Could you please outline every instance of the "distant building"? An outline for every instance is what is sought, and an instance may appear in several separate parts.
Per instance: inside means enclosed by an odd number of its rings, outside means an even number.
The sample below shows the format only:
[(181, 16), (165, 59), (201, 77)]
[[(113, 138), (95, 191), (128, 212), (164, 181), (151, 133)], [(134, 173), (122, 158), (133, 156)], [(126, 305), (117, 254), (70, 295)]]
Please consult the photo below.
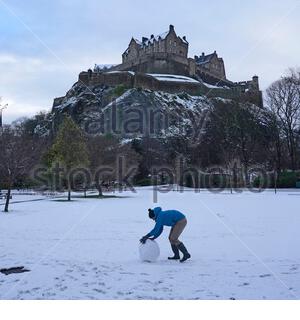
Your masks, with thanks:
[[(122, 63), (118, 65), (104, 68), (100, 65), (95, 65), (95, 69), (80, 73), (79, 79), (86, 84), (100, 84), (115, 85), (123, 83), (128, 87), (136, 87), (173, 92), (183, 90), (192, 94), (206, 94), (228, 98), (243, 96), (244, 100), (253, 102), (258, 105), (262, 105), (262, 94), (259, 88), (259, 79), (256, 75), (250, 81), (233, 82), (227, 79), (224, 61), (218, 55), (216, 51), (210, 54), (203, 53), (193, 58), (188, 58), (189, 43), (185, 36), (181, 37), (176, 34), (174, 26), (170, 25), (168, 31), (157, 36), (144, 37), (140, 40), (132, 38), (126, 50), (122, 55)], [(197, 85), (187, 80), (185, 84), (171, 83), (170, 77), (155, 77), (158, 75), (173, 75), (189, 77), (198, 81)], [(129, 74), (119, 74), (122, 72), (129, 72)], [(174, 77), (171, 82), (176, 82)], [(115, 72), (119, 72), (118, 76)]]
[(132, 38), (128, 47), (122, 55), (122, 64), (115, 66), (109, 70), (130, 71), (145, 73), (150, 73), (173, 74), (188, 76), (201, 80), (212, 85), (233, 87), (240, 86), (245, 90), (259, 90), (258, 77), (256, 76), (251, 80), (236, 83), (228, 80), (226, 76), (225, 65), (223, 59), (219, 57), (216, 51), (210, 54), (203, 53), (199, 56), (192, 58), (188, 58), (189, 43), (185, 36), (181, 37), (176, 34), (174, 26), (170, 25), (168, 31), (160, 35), (156, 36), (152, 35), (148, 38), (144, 37), (140, 40)]

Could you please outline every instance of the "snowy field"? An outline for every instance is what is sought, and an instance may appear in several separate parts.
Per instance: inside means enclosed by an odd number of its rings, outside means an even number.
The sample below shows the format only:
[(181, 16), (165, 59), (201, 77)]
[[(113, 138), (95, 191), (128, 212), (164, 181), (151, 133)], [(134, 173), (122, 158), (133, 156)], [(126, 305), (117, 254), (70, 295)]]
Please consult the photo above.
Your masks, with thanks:
[[(247, 192), (232, 195), (227, 192), (215, 194), (204, 191), (198, 194), (188, 190), (184, 193), (172, 192), (158, 195), (158, 204), (165, 209), (178, 209), (185, 213), (188, 219), (188, 225), (181, 238), (192, 255), (192, 259), (183, 264), (167, 260), (167, 256), (171, 254), (168, 239), (168, 227), (158, 240), (161, 251), (160, 259), (155, 263), (141, 263), (138, 256), (139, 239), (152, 228), (153, 222), (147, 218), (147, 209), (154, 206), (152, 189), (148, 188), (139, 188), (136, 194), (129, 193), (117, 194), (123, 198), (97, 199), (77, 199), (70, 203), (47, 198), (43, 200), (14, 203), (9, 214), (0, 213), (0, 269), (18, 266), (24, 266), (32, 271), (26, 273), (6, 275), (0, 273), (0, 299), (298, 299), (300, 295), (300, 232), (300, 215), (299, 208), (300, 194), (295, 191), (280, 192), (276, 195), (269, 191), (258, 194)], [(20, 195), (21, 199), (32, 199), (33, 196)]]

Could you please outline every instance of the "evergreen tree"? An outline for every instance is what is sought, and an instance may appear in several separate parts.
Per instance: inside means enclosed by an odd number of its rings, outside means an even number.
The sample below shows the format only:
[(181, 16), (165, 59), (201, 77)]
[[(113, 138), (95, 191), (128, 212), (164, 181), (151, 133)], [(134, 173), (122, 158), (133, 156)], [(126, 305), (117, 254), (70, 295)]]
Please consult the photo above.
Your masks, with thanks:
[(72, 200), (71, 199), (71, 183), (70, 174), (71, 170), (77, 167), (82, 166), (87, 166), (89, 162), (88, 159), (88, 152), (83, 132), (81, 130), (70, 117), (66, 117), (60, 127), (56, 138), (50, 152), (52, 156), (52, 163), (57, 162), (61, 164), (64, 168), (64, 175), (67, 182), (68, 194), (68, 201)]

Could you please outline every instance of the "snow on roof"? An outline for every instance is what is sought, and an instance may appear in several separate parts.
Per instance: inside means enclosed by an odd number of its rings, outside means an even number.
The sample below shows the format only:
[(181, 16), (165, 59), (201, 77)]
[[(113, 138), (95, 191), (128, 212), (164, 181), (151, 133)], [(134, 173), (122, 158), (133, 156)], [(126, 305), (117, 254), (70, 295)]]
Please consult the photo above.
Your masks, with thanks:
[(179, 75), (165, 74), (147, 74), (149, 75), (160, 81), (177, 82), (197, 83), (199, 83), (199, 81), (195, 80), (195, 79), (184, 76)]
[(189, 43), (186, 39), (186, 37), (182, 37), (184, 38), (179, 37), (184, 43), (189, 44)]
[[(171, 30), (170, 28), (169, 30), (156, 36), (152, 35), (149, 37), (151, 38), (143, 37), (141, 41), (135, 38), (132, 38), (131, 41), (134, 41), (138, 46), (142, 47), (142, 48), (152, 44), (156, 41), (163, 40), (165, 40), (168, 35), (170, 34)], [(185, 36), (183, 37), (179, 37), (178, 35), (178, 37), (183, 43), (188, 44), (189, 44)], [(128, 47), (123, 54), (126, 55), (129, 53), (129, 47)]]
[(143, 40), (144, 38), (143, 42), (140, 41), (136, 39), (133, 39), (137, 42), (136, 43), (142, 46), (149, 45), (149, 44), (153, 44), (155, 40), (156, 41), (163, 40), (167, 37), (170, 32), (171, 31), (166, 31), (168, 32), (165, 32), (156, 36), (153, 35), (149, 38), (144, 37)]
[(132, 75), (135, 75), (135, 72), (131, 71), (110, 71), (108, 72), (107, 73), (107, 74), (122, 73), (128, 73)]
[(149, 43), (153, 43), (155, 39), (156, 41), (160, 40), (164, 40), (167, 36), (169, 33), (169, 31), (168, 31), (166, 32), (165, 32), (159, 35), (155, 36), (154, 37), (149, 39)]
[(196, 62), (198, 64), (205, 64), (209, 62), (216, 54), (216, 52), (214, 52), (214, 53), (206, 55), (204, 55), (202, 54), (201, 56), (197, 57)]
[(142, 42), (135, 38), (134, 39), (134, 40), (137, 44), (142, 45)]

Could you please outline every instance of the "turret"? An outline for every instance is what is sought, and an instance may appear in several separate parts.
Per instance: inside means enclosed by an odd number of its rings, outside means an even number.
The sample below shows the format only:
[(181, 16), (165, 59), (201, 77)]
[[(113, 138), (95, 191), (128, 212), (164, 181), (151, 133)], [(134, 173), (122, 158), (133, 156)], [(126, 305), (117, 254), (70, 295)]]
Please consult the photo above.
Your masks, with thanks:
[(259, 91), (259, 77), (256, 75), (252, 77), (252, 86), (253, 90), (255, 90)]

